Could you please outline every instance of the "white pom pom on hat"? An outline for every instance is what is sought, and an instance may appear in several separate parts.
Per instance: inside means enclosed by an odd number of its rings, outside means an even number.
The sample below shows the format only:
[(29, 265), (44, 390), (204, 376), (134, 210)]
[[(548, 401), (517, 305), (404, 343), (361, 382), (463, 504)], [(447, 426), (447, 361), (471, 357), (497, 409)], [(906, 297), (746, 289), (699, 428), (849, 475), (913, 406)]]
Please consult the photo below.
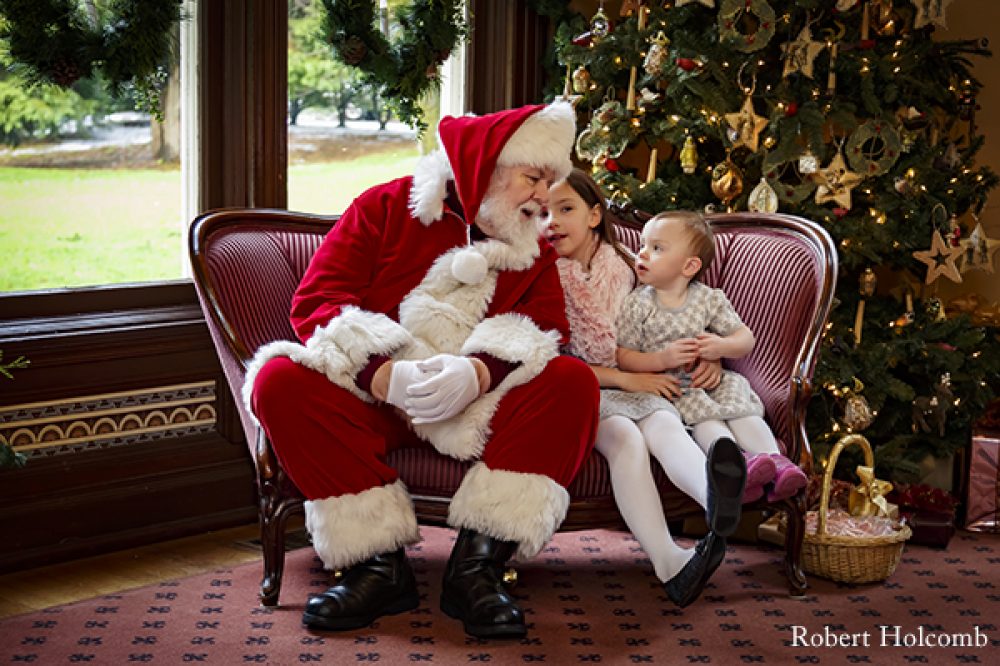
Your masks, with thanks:
[(452, 260), (451, 269), (453, 277), (464, 284), (480, 284), (485, 278), (488, 271), (488, 264), (486, 258), (476, 249), (469, 247), (456, 253)]

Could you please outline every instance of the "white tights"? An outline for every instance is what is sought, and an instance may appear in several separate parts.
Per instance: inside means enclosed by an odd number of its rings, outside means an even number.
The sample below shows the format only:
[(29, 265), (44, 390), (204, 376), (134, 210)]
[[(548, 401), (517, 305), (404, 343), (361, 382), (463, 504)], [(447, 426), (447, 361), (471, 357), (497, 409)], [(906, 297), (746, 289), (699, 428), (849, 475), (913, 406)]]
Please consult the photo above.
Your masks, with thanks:
[(675, 576), (693, 555), (693, 549), (679, 548), (670, 534), (663, 511), (660, 496), (655, 484), (650, 463), (650, 453), (656, 458), (673, 484), (704, 507), (707, 503), (707, 482), (705, 470), (705, 454), (687, 433), (680, 419), (672, 412), (658, 411), (636, 423), (624, 416), (613, 416), (601, 421), (598, 427), (595, 447), (608, 461), (614, 495), (619, 509), (629, 528), (651, 560), (657, 577), (664, 582)]
[(762, 453), (781, 453), (772, 432), (763, 419), (755, 415), (726, 421), (711, 420), (696, 424), (692, 428), (693, 438), (706, 454), (711, 444), (721, 437), (728, 437), (734, 440), (742, 450), (751, 455)]

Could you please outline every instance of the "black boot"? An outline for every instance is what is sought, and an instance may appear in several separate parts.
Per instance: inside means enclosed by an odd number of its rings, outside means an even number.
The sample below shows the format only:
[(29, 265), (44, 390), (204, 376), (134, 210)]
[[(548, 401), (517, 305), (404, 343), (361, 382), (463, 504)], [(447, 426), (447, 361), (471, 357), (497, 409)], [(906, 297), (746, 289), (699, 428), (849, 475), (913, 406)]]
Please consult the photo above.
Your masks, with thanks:
[(414, 576), (402, 548), (395, 551), (374, 556), (346, 570), (339, 582), (322, 594), (309, 598), (303, 618), (304, 624), (313, 629), (332, 630), (347, 630), (365, 627), (381, 616), (401, 613), (416, 608), (419, 602)]
[(733, 440), (723, 436), (712, 444), (707, 455), (706, 469), (708, 493), (706, 515), (706, 521), (710, 530), (720, 536), (725, 537), (731, 536), (739, 524), (742, 506), (742, 500), (746, 479), (746, 462), (742, 452)]
[(503, 587), (502, 577), (506, 561), (513, 555), (516, 549), (516, 543), (496, 539), (463, 527), (460, 531), (448, 562), (443, 582), (441, 601), (441, 608), (450, 617), (461, 620), (467, 633), (482, 638), (524, 637), (526, 633), (523, 613)]

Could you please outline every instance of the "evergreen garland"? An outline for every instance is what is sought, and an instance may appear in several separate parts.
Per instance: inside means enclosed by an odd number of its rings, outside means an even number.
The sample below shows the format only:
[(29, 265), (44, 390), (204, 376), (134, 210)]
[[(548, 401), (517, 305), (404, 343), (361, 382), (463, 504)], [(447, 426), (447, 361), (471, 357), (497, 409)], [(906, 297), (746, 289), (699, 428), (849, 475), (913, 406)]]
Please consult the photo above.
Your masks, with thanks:
[(467, 28), (462, 15), (462, 3), (458, 0), (415, 0), (401, 8), (397, 17), (400, 36), (391, 43), (375, 26), (376, 18), (375, 3), (371, 0), (323, 0), (325, 15), (323, 21), (324, 36), (342, 62), (361, 71), (365, 82), (378, 89), (400, 120), (422, 132), (427, 128), (419, 103), (420, 97), (438, 83), (438, 68), (467, 33)]
[(96, 21), (85, 12), (77, 0), (0, 0), (0, 37), (8, 41), (10, 58), (30, 82), (46, 82), (69, 88), (78, 80), (99, 74), (108, 82), (113, 94), (118, 93), (127, 85), (135, 86), (146, 110), (159, 114), (159, 91), (164, 77), (161, 68), (170, 58), (172, 28), (181, 18), (181, 0), (112, 0)]

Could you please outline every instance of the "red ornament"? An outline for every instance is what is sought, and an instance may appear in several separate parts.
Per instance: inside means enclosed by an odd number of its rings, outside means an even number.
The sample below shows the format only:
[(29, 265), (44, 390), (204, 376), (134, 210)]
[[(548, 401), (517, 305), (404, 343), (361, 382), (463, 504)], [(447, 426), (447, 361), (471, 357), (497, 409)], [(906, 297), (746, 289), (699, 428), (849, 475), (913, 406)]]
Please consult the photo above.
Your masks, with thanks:
[(689, 58), (679, 57), (676, 60), (676, 65), (683, 70), (688, 72), (692, 71), (696, 68), (698, 64), (695, 60)]
[(950, 240), (952, 246), (957, 248), (960, 244), (960, 241), (962, 232), (961, 228), (956, 227), (952, 233), (952, 237)]
[(590, 30), (577, 36), (572, 39), (572, 44), (577, 46), (584, 47), (591, 47), (593, 38)]
[(849, 209), (841, 207), (837, 207), (833, 209), (833, 212), (838, 219), (845, 217), (849, 213)]
[(617, 172), (620, 170), (620, 166), (614, 158), (607, 158), (604, 163), (604, 168), (611, 172)]
[(798, 111), (798, 105), (796, 101), (791, 101), (786, 105), (785, 110), (785, 117), (792, 117), (796, 115)]
[(872, 50), (875, 46), (875, 41), (871, 39), (865, 39), (859, 41), (858, 48), (862, 50)]

